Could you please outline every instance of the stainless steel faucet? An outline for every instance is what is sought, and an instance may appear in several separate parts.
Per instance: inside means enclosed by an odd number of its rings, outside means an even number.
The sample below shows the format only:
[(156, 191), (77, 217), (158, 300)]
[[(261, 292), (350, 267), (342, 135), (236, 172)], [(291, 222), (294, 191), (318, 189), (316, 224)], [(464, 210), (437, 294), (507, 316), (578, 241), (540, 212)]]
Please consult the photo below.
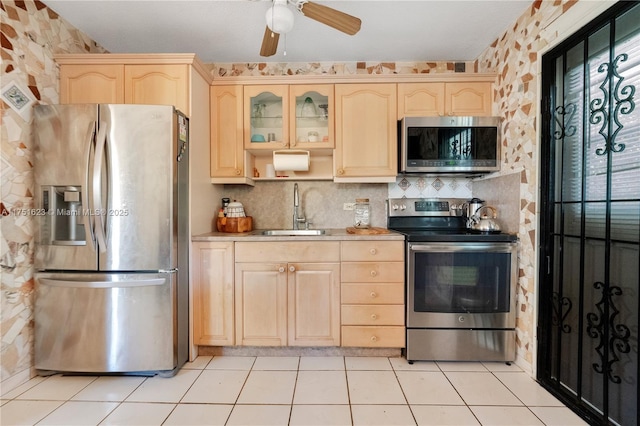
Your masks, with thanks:
[(293, 229), (295, 230), (300, 229), (299, 226), (300, 223), (305, 223), (306, 221), (305, 217), (300, 217), (299, 214), (299, 207), (300, 203), (299, 196), (298, 185), (296, 182), (294, 185), (294, 198), (293, 221)]

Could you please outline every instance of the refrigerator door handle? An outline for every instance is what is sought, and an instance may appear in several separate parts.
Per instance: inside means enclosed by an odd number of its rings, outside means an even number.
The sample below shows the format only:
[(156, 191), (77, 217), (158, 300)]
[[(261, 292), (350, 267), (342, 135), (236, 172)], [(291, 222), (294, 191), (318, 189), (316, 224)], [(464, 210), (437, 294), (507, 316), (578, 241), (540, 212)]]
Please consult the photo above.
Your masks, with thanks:
[(71, 280), (44, 278), (41, 279), (42, 284), (54, 287), (81, 288), (121, 288), (130, 287), (153, 286), (159, 286), (165, 284), (166, 280), (162, 278), (127, 281), (117, 282), (119, 281), (91, 281)]
[(82, 214), (86, 233), (89, 237), (89, 241), (91, 248), (95, 251), (96, 249), (93, 217), (90, 213), (91, 209), (91, 202), (89, 197), (88, 197), (90, 185), (90, 177), (91, 173), (90, 166), (90, 162), (94, 140), (96, 133), (97, 122), (93, 120), (93, 124), (90, 126), (85, 147), (85, 177), (84, 188), (82, 188), (81, 203)]
[(105, 232), (104, 213), (102, 205), (102, 193), (101, 188), (102, 184), (101, 177), (101, 170), (106, 142), (106, 123), (100, 121), (96, 141), (96, 145), (93, 169), (92, 183), (93, 187), (92, 193), (93, 205), (89, 214), (94, 216), (94, 229), (97, 240), (98, 246), (100, 252), (106, 252), (106, 243)]

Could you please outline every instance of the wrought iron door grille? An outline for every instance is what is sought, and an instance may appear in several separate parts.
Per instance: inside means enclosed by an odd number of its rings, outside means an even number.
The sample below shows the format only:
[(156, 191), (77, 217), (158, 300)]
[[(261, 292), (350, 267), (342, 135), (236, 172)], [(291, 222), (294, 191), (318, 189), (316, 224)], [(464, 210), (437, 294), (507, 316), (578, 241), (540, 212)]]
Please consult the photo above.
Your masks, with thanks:
[(640, 2), (619, 2), (600, 17), (544, 56), (542, 63), (543, 103), (541, 161), (542, 200), (540, 262), (540, 311), (538, 329), (538, 380), (548, 389), (592, 424), (639, 425), (638, 398), (639, 369), (638, 340), (638, 314), (640, 306), (640, 109), (636, 109), (637, 89), (640, 85)]

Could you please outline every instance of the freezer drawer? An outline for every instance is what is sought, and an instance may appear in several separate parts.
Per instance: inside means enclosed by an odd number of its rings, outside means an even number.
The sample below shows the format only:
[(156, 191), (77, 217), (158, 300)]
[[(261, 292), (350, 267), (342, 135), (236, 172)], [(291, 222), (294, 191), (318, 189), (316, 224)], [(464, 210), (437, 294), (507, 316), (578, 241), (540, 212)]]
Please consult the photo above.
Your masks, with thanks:
[(37, 287), (34, 313), (35, 329), (35, 369), (40, 370), (91, 373), (145, 373), (174, 370), (177, 366), (176, 273), (122, 274), (63, 274), (41, 273), (36, 276)]

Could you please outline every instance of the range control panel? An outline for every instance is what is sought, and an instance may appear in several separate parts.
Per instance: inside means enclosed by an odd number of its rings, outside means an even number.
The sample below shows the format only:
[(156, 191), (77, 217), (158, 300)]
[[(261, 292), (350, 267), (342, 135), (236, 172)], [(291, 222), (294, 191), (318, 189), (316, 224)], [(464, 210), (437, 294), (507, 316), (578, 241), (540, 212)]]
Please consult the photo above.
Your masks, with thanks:
[(389, 217), (408, 216), (406, 217), (421, 216), (461, 216), (464, 210), (463, 205), (469, 200), (454, 198), (393, 198), (387, 200), (387, 213)]

